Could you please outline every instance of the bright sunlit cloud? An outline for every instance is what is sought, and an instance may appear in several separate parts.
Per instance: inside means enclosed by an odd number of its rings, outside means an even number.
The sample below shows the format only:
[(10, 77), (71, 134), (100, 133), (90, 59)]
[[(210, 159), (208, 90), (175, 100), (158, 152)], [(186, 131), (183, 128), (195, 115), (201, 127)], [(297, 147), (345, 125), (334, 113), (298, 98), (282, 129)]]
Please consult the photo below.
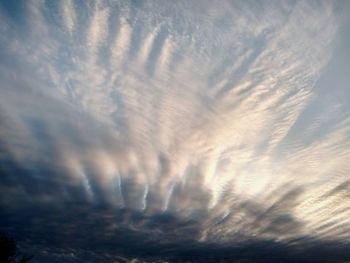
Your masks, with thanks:
[[(150, 1), (134, 3), (127, 1), (83, 1), (24, 1), (19, 4), (3, 3), (0, 9), (0, 133), (1, 161), (7, 176), (0, 180), (0, 196), (11, 195), (11, 200), (2, 197), (1, 206), (21, 207), (22, 201), (57, 206), (67, 203), (81, 202), (93, 206), (102, 205), (117, 209), (126, 208), (148, 215), (171, 214), (182, 220), (197, 220), (199, 229), (197, 241), (222, 243), (253, 239), (259, 240), (268, 239), (283, 241), (306, 237), (322, 240), (347, 241), (350, 237), (350, 183), (350, 107), (345, 97), (349, 98), (348, 79), (341, 83), (328, 68), (342, 58), (337, 52), (346, 19), (345, 4), (338, 1), (171, 1), (165, 3)], [(145, 222), (133, 227), (139, 231), (151, 231)], [(17, 175), (13, 166), (19, 166), (26, 174)]]

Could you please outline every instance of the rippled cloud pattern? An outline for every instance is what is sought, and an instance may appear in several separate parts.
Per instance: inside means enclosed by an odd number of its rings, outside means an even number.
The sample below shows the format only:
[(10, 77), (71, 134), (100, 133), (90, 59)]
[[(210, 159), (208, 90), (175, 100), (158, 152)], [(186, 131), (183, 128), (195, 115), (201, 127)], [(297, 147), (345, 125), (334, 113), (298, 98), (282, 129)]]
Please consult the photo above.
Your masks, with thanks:
[[(330, 243), (349, 249), (350, 233), (350, 57), (349, 4), (345, 1), (39, 1), (1, 1), (0, 8), (0, 229), (20, 236), (23, 248), (33, 249), (43, 258), (49, 254), (58, 262), (80, 262), (77, 258), (95, 258), (94, 262), (131, 258), (149, 254), (158, 247), (154, 256), (175, 257), (172, 253), (183, 244), (223, 248), (254, 242), (265, 242), (293, 247)], [(130, 249), (124, 247), (125, 240), (133, 244)], [(199, 255), (192, 255), (188, 260), (199, 260)], [(350, 253), (336, 252), (342, 256)]]

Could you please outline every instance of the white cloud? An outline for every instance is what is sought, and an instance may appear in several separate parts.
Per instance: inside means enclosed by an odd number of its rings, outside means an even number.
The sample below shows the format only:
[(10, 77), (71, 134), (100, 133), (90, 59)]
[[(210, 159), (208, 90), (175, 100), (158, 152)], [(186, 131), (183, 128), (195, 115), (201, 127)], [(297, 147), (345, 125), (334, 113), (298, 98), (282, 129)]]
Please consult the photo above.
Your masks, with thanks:
[[(348, 196), (342, 192), (326, 198), (321, 196), (324, 192), (344, 183), (350, 168), (346, 161), (349, 157), (349, 122), (346, 118), (323, 137), (315, 137), (307, 144), (302, 136), (318, 128), (325, 119), (310, 120), (311, 128), (297, 132), (294, 139), (289, 136), (315, 94), (315, 84), (332, 54), (332, 42), (336, 36), (338, 21), (330, 2), (325, 1), (318, 5), (307, 2), (293, 4), (275, 3), (258, 9), (243, 2), (227, 3), (207, 3), (204, 8), (183, 3), (164, 5), (146, 5), (142, 8), (120, 6), (116, 3), (77, 6), (76, 2), (66, 1), (61, 6), (63, 31), (57, 30), (58, 25), (47, 20), (52, 10), (42, 2), (28, 3), (27, 18), (31, 32), (24, 36), (11, 36), (4, 25), (1, 38), (2, 53), (17, 63), (10, 71), (5, 60), (0, 63), (2, 120), (1, 138), (20, 163), (48, 163), (66, 174), (59, 181), (64, 189), (76, 184), (86, 190), (88, 201), (104, 200), (113, 206), (123, 206), (149, 213), (172, 212), (183, 218), (194, 216), (198, 211), (205, 213), (202, 239), (227, 240), (236, 238), (237, 234), (262, 238), (271, 237), (281, 239), (305, 235), (343, 239), (350, 237), (338, 231), (347, 224)], [(274, 229), (269, 225), (274, 220), (287, 214), (301, 224), (299, 231)], [(322, 221), (333, 223), (321, 230)], [(115, 17), (117, 22), (116, 32), (111, 32)], [(81, 24), (80, 16), (87, 16), (85, 24)], [(37, 119), (43, 125), (34, 128)], [(2, 43), (16, 43), (16, 48)], [(288, 227), (292, 227), (292, 222), (285, 220)], [(132, 50), (137, 56), (130, 56)]]
[(74, 32), (76, 24), (77, 16), (75, 9), (74, 1), (72, 0), (63, 0), (65, 1), (61, 1), (61, 4), (63, 19), (64, 24), (70, 34), (71, 34)]

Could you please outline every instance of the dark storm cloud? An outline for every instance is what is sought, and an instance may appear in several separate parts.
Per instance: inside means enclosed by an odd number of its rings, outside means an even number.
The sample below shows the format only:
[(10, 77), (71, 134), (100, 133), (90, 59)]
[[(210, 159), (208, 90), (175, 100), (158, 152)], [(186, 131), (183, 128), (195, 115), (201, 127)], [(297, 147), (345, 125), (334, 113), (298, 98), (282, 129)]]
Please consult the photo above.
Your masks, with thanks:
[(46, 206), (28, 207), (19, 214), (8, 209), (6, 213), (2, 213), (2, 228), (13, 233), (14, 237), (20, 241), (22, 250), (35, 253), (37, 262), (44, 262), (48, 260), (52, 262), (93, 262), (100, 260), (107, 262), (128, 262), (134, 258), (148, 262), (216, 262), (222, 260), (247, 260), (251, 262), (342, 262), (350, 259), (347, 243), (315, 240), (309, 237), (301, 237), (297, 240), (291, 240), (287, 243), (281, 243), (274, 240), (249, 240), (227, 244), (219, 244), (215, 242), (200, 242), (196, 241), (200, 231), (198, 220), (190, 220), (184, 221), (173, 215), (163, 214), (148, 216), (140, 212), (127, 210), (113, 210), (103, 207), (93, 207), (81, 204), (54, 208)]

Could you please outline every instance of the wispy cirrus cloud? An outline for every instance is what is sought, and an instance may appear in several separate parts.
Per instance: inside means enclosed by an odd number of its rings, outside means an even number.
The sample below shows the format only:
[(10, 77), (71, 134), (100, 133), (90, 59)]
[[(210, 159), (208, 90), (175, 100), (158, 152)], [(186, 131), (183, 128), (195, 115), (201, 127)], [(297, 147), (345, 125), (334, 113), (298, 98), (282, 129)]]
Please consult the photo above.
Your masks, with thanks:
[[(202, 242), (230, 243), (245, 240), (276, 240), (286, 242), (307, 237), (320, 241), (331, 240), (346, 242), (349, 237), (348, 159), (349, 155), (349, 109), (343, 101), (335, 105), (320, 95), (320, 84), (332, 57), (338, 33), (346, 17), (338, 6), (347, 7), (338, 1), (298, 2), (289, 1), (264, 3), (242, 1), (198, 4), (184, 2), (161, 4), (146, 2), (137, 4), (129, 2), (85, 2), (63, 1), (56, 5), (41, 1), (27, 2), (20, 6), (25, 24), (10, 17), (11, 4), (1, 4), (0, 70), (1, 86), (0, 110), (1, 162), (5, 176), (1, 185), (4, 208), (18, 206), (26, 199), (33, 204), (50, 204), (60, 206), (78, 201), (90, 205), (92, 210), (97, 206), (138, 211), (147, 219), (138, 221), (137, 231), (158, 232), (148, 227), (154, 216), (171, 214), (179, 220), (193, 220), (197, 222), (195, 240)], [(171, 229), (159, 227), (158, 231), (171, 234)], [(177, 238), (184, 238), (187, 234), (181, 230)]]

